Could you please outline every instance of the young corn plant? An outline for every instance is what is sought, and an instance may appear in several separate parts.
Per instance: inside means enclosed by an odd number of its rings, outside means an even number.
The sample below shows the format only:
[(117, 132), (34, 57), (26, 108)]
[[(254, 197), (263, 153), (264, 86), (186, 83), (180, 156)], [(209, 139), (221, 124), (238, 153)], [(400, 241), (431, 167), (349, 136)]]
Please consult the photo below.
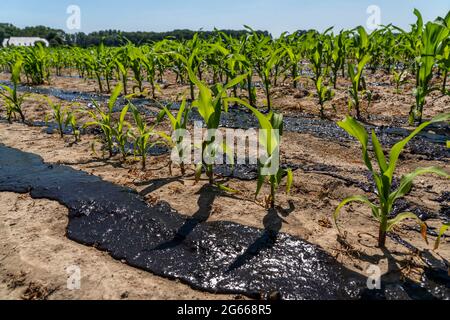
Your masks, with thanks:
[(364, 28), (360, 26), (356, 29), (357, 33), (354, 38), (354, 57), (356, 61), (356, 64), (350, 63), (348, 65), (348, 71), (349, 75), (352, 85), (349, 91), (350, 96), (349, 103), (349, 110), (355, 109), (357, 119), (361, 119), (361, 107), (360, 91), (366, 92), (366, 87), (364, 78), (363, 73), (366, 65), (371, 61), (372, 57), (370, 53), (369, 40), (367, 33)]
[(133, 88), (133, 93), (136, 92), (136, 88), (141, 94), (144, 90), (143, 83), (144, 80), (143, 75), (143, 70), (145, 58), (144, 54), (142, 53), (142, 49), (129, 44), (128, 47), (128, 56), (130, 63), (130, 67), (134, 75), (134, 79), (136, 83), (136, 84)]
[(281, 140), (283, 133), (283, 115), (271, 112), (267, 115), (263, 114), (243, 100), (239, 99), (231, 99), (245, 106), (251, 110), (257, 118), (260, 125), (259, 143), (266, 154), (259, 157), (258, 162), (258, 180), (256, 194), (256, 198), (259, 195), (265, 182), (268, 181), (270, 184), (270, 195), (266, 199), (266, 206), (273, 209), (276, 203), (276, 194), (285, 176), (287, 177), (286, 186), (286, 191), (289, 195), (293, 182), (293, 173), (291, 169), (283, 169), (280, 165), (280, 152)]
[[(346, 53), (348, 38), (348, 32), (342, 30), (337, 36), (333, 37), (330, 42), (331, 46), (331, 60), (332, 64), (331, 65), (332, 77), (333, 89), (337, 89), (338, 74), (340, 70), (345, 70), (346, 57)], [(345, 72), (342, 73), (345, 75)]]
[(12, 120), (12, 117), (18, 114), (23, 122), (25, 122), (25, 116), (23, 112), (22, 107), (26, 95), (19, 95), (17, 90), (18, 84), (20, 80), (20, 74), (23, 64), (22, 60), (17, 60), (14, 64), (12, 68), (12, 73), (11, 80), (13, 84), (12, 88), (5, 85), (0, 85), (0, 96), (3, 100), (6, 108), (7, 119), (11, 124)]
[(307, 34), (306, 45), (310, 53), (310, 61), (313, 71), (314, 75), (312, 78), (315, 84), (317, 96), (318, 96), (320, 108), (320, 115), (322, 119), (325, 117), (324, 111), (326, 102), (331, 100), (334, 96), (334, 92), (324, 84), (324, 77), (328, 72), (324, 66), (325, 61), (327, 53), (329, 50), (325, 35), (322, 35), (314, 33)]
[(134, 139), (135, 156), (141, 156), (141, 162), (142, 170), (146, 170), (146, 165), (148, 150), (157, 143), (152, 143), (151, 139), (155, 134), (154, 127), (149, 128), (136, 107), (130, 103), (131, 108), (136, 126), (136, 131), (138, 132), (133, 132), (131, 135)]
[(128, 94), (127, 88), (128, 82), (128, 67), (126, 66), (127, 60), (128, 59), (124, 57), (124, 51), (127, 52), (122, 49), (119, 53), (119, 58), (116, 58), (115, 61), (117, 74), (117, 78), (122, 80), (123, 91), (124, 95)]
[(250, 56), (250, 60), (254, 65), (257, 72), (263, 83), (266, 96), (268, 110), (272, 111), (271, 95), (272, 79), (273, 77), (273, 84), (276, 85), (277, 74), (277, 70), (283, 58), (287, 52), (284, 48), (276, 48), (270, 44), (270, 38), (264, 37), (260, 38), (256, 33), (253, 33), (253, 40), (254, 42), (253, 47), (255, 51)]
[(128, 103), (122, 110), (120, 114), (119, 119), (112, 125), (111, 129), (113, 137), (118, 147), (124, 161), (126, 161), (128, 156), (128, 152), (127, 148), (128, 144), (128, 138), (131, 137), (131, 130), (130, 132), (131, 124), (126, 120), (126, 116), (129, 110), (130, 106)]
[(214, 185), (214, 164), (212, 163), (219, 153), (227, 154), (228, 149), (226, 143), (219, 145), (216, 142), (216, 133), (220, 125), (221, 114), (228, 111), (228, 103), (233, 100), (226, 95), (228, 90), (239, 84), (247, 78), (247, 74), (241, 75), (230, 81), (225, 85), (218, 84), (212, 89), (203, 82), (199, 80), (191, 66), (196, 57), (196, 52), (195, 50), (188, 60), (181, 56), (178, 57), (184, 62), (191, 82), (199, 89), (199, 95), (197, 99), (192, 102), (192, 107), (197, 109), (207, 127), (208, 136), (203, 139), (201, 150), (202, 150), (202, 163), (197, 164), (196, 173), (196, 180), (199, 180), (204, 169), (211, 185)]
[[(50, 106), (52, 110), (50, 117), (56, 122), (61, 139), (64, 138), (65, 130), (70, 126), (72, 133), (75, 138), (75, 143), (81, 141), (80, 136), (81, 138), (81, 132), (78, 126), (76, 117), (74, 112), (73, 112), (68, 109), (64, 108), (61, 104), (57, 103), (53, 103), (48, 97), (46, 100)], [(48, 118), (46, 115), (46, 122), (48, 122)]]
[[(423, 109), (426, 102), (426, 97), (432, 92), (441, 89), (436, 87), (431, 86), (431, 81), (433, 77), (433, 70), (438, 60), (439, 55), (443, 52), (447, 40), (450, 33), (450, 29), (447, 27), (450, 22), (450, 12), (442, 22), (428, 22), (423, 28), (423, 20), (419, 10), (413, 11), (418, 18), (416, 29), (418, 33), (416, 43), (416, 87), (414, 91), (416, 102), (411, 108), (409, 120), (411, 125), (415, 123), (415, 122), (422, 123)], [(443, 23), (444, 20), (447, 24)]]
[(298, 84), (298, 77), (301, 72), (300, 64), (303, 58), (303, 51), (301, 46), (298, 41), (298, 34), (293, 34), (287, 37), (287, 43), (285, 46), (285, 50), (290, 63), (291, 71), (291, 76), (293, 80), (293, 88), (297, 90)]
[(35, 47), (27, 47), (23, 53), (24, 61), (24, 66), (23, 64), (24, 71), (28, 79), (31, 80), (31, 84), (35, 85), (39, 85), (44, 84), (45, 81), (49, 79), (50, 75), (49, 66), (49, 54), (47, 50), (40, 43)]
[(52, 116), (52, 118), (56, 123), (58, 127), (58, 131), (61, 139), (64, 138), (64, 132), (66, 121), (68, 118), (68, 111), (62, 107), (63, 106), (59, 103), (54, 103), (49, 99), (47, 99), (48, 102), (52, 110), (51, 118)]
[(369, 154), (369, 134), (361, 124), (351, 117), (347, 117), (344, 121), (338, 123), (338, 125), (361, 143), (363, 156), (363, 161), (371, 173), (374, 179), (377, 191), (378, 203), (371, 202), (366, 196), (353, 196), (346, 199), (338, 206), (334, 214), (334, 220), (339, 231), (338, 220), (341, 210), (344, 206), (352, 202), (359, 202), (367, 205), (371, 208), (373, 217), (379, 222), (379, 230), (378, 247), (385, 248), (387, 233), (391, 231), (395, 226), (406, 219), (414, 219), (421, 226), (422, 236), (426, 239), (426, 233), (427, 229), (426, 224), (419, 219), (416, 215), (410, 212), (400, 213), (396, 217), (391, 218), (392, 209), (396, 201), (406, 195), (411, 191), (414, 179), (421, 175), (428, 174), (435, 174), (449, 179), (450, 175), (441, 169), (435, 167), (423, 168), (419, 168), (403, 177), (397, 190), (392, 190), (393, 180), (397, 165), (398, 160), (407, 143), (428, 126), (433, 123), (450, 120), (450, 114), (446, 114), (437, 117), (429, 122), (424, 123), (420, 126), (406, 138), (395, 145), (390, 151), (389, 160), (385, 157), (383, 149), (374, 131), (373, 130), (371, 135), (375, 158), (378, 164), (379, 172), (376, 171)]
[(366, 90), (363, 78), (363, 72), (366, 65), (371, 59), (369, 55), (365, 55), (362, 59), (356, 66), (350, 62), (348, 65), (348, 71), (352, 86), (349, 91), (350, 96), (349, 105), (349, 110), (356, 109), (356, 118), (361, 120), (361, 106), (360, 93), (362, 87), (362, 91), (366, 91)]
[(88, 110), (87, 112), (93, 120), (93, 121), (84, 124), (83, 129), (91, 126), (95, 126), (99, 127), (102, 131), (104, 138), (106, 147), (109, 153), (109, 156), (112, 157), (114, 153), (113, 146), (114, 140), (113, 121), (112, 117), (113, 111), (114, 106), (122, 90), (122, 87), (119, 83), (114, 89), (112, 93), (108, 102), (108, 108), (106, 112), (103, 109), (96, 101), (93, 100), (94, 110)]
[(400, 88), (403, 84), (407, 83), (407, 80), (405, 76), (406, 74), (406, 68), (402, 68), (401, 70), (393, 70), (392, 75), (393, 81), (395, 85), (395, 92), (396, 94), (400, 94), (401, 92)]
[[(270, 194), (266, 199), (266, 204), (271, 208), (275, 208), (277, 191), (284, 177), (287, 176), (286, 191), (289, 195), (293, 182), (293, 173), (291, 169), (284, 170), (280, 167), (272, 174), (267, 174), (274, 163), (280, 163), (279, 154), (277, 151), (280, 147), (283, 130), (283, 115), (272, 113), (267, 116), (262, 114), (252, 107), (251, 109), (258, 119), (262, 130), (260, 133), (259, 143), (263, 145), (267, 154), (267, 160), (263, 161), (259, 161), (258, 179), (256, 197), (260, 194), (262, 187), (267, 179), (270, 184)], [(277, 134), (272, 130), (277, 130), (279, 134)], [(274, 158), (278, 156), (278, 160)]]
[(334, 91), (332, 90), (323, 83), (323, 78), (320, 76), (317, 80), (316, 84), (316, 88), (319, 99), (320, 111), (320, 116), (323, 120), (325, 117), (325, 112), (324, 114), (325, 108), (325, 103), (331, 100), (333, 100), (332, 99), (334, 95)]
[[(168, 139), (169, 144), (175, 149), (178, 155), (180, 168), (183, 176), (186, 172), (184, 160), (186, 156), (186, 149), (184, 145), (184, 136), (181, 134), (187, 129), (188, 119), (189, 119), (190, 107), (186, 107), (186, 98), (183, 98), (182, 102), (178, 111), (177, 115), (172, 114), (170, 110), (165, 106), (159, 118), (162, 119), (166, 114), (169, 119), (172, 127), (172, 129), (176, 134)], [(172, 162), (170, 165), (170, 172), (172, 167)]]
[(81, 130), (79, 129), (75, 113), (69, 111), (67, 114), (65, 124), (66, 127), (70, 126), (74, 137), (75, 139), (75, 143), (81, 141)]

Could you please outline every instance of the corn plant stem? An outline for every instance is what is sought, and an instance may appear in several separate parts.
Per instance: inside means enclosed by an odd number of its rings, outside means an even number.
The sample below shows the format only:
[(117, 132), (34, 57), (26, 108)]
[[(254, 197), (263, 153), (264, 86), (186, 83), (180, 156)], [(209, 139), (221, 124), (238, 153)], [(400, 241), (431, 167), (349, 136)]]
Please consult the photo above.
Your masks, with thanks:
[(270, 112), (272, 108), (271, 107), (270, 90), (270, 83), (268, 78), (265, 82), (266, 93), (267, 101), (267, 107), (269, 112)]
[(21, 107), (17, 107), (17, 111), (19, 114), (19, 115), (21, 118), (22, 123), (25, 123), (25, 117), (22, 110), (21, 111)]
[(194, 85), (192, 81), (190, 81), (190, 88), (191, 100), (194, 101), (195, 99)]
[(292, 76), (294, 80), (293, 83), (293, 88), (296, 89), (297, 89), (298, 85), (297, 75), (298, 73), (298, 67), (296, 62), (293, 66), (292, 72)]
[(58, 124), (60, 136), (61, 139), (64, 138), (64, 133), (62, 125), (62, 123), (60, 123)]
[(96, 76), (99, 87), (100, 92), (103, 92), (103, 88), (101, 80), (100, 73), (99, 75), (96, 71)]
[(107, 87), (108, 92), (111, 92), (110, 81), (109, 77), (107, 75), (106, 79)]
[(386, 244), (387, 226), (388, 220), (387, 216), (388, 217), (387, 213), (383, 212), (382, 214), (380, 226), (378, 243), (378, 247), (381, 248), (385, 248)]
[(445, 94), (446, 92), (446, 87), (448, 72), (447, 70), (444, 71), (443, 80), (442, 93)]
[(252, 78), (250, 74), (249, 74), (247, 78), (247, 84), (249, 99), (249, 103), (251, 106), (255, 106), (255, 104), (253, 100), (252, 89)]
[[(270, 206), (273, 210), (275, 207), (275, 196), (276, 192), (275, 185), (272, 181), (271, 186), (271, 193)], [(273, 181), (273, 178), (272, 179)]]
[(122, 81), (123, 85), (124, 95), (127, 95), (127, 76), (125, 75), (122, 76)]
[(320, 115), (321, 119), (324, 119), (325, 117), (324, 108), (324, 104), (322, 101), (320, 104)]

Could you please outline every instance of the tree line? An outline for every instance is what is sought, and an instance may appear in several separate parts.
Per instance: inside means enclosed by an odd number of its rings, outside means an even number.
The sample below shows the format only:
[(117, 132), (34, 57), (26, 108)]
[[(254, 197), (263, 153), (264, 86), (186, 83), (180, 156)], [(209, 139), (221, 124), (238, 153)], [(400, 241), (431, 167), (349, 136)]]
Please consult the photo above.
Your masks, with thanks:
[[(165, 32), (124, 32), (117, 30), (107, 30), (94, 32), (87, 34), (82, 32), (70, 34), (60, 29), (55, 29), (44, 26), (37, 26), (20, 28), (8, 23), (0, 23), (0, 44), (5, 38), (14, 37), (39, 37), (47, 39), (51, 46), (64, 46), (62, 45), (85, 47), (96, 46), (102, 43), (106, 46), (120, 46), (129, 41), (136, 45), (147, 44), (169, 38), (177, 40), (191, 40), (197, 32), (201, 38), (209, 38), (215, 31), (194, 31), (186, 29), (176, 30)], [(220, 30), (226, 34), (237, 38), (249, 32), (248, 30)], [(257, 31), (258, 35), (271, 36), (267, 31)]]

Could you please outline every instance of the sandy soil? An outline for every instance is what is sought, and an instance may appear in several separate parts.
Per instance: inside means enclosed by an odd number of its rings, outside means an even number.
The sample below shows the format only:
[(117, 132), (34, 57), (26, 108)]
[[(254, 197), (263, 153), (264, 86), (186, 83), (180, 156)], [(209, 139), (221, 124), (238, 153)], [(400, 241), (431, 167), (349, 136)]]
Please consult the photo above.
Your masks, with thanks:
[[(32, 200), (28, 197), (6, 193), (0, 195), (1, 202), (8, 205), (1, 209), (1, 228), (8, 232), (1, 232), (0, 261), (0, 298), (21, 298), (30, 283), (40, 283), (50, 291), (58, 287), (48, 298), (96, 298), (117, 299), (128, 290), (130, 298), (165, 298), (211, 299), (223, 297), (199, 293), (175, 282), (154, 277), (126, 266), (95, 250), (74, 244), (64, 238), (64, 231), (67, 221), (66, 210), (53, 202)], [(18, 124), (10, 125), (0, 121), (0, 143), (42, 156), (45, 162), (63, 164), (97, 175), (106, 180), (137, 189), (151, 203), (162, 200), (166, 201), (181, 213), (187, 215), (200, 214), (207, 217), (209, 221), (226, 220), (260, 228), (265, 228), (267, 211), (264, 207), (264, 196), (254, 200), (255, 182), (245, 182), (233, 179), (225, 182), (229, 187), (240, 191), (238, 195), (229, 196), (206, 187), (206, 180), (195, 185), (191, 169), (184, 178), (175, 167), (172, 177), (168, 169), (169, 156), (152, 157), (148, 161), (148, 170), (142, 173), (138, 163), (121, 163), (119, 158), (104, 160), (92, 154), (91, 149), (95, 136), (83, 136), (83, 142), (72, 145), (70, 136), (62, 140), (56, 135), (48, 135), (40, 129)], [(302, 238), (320, 246), (352, 270), (364, 274), (370, 264), (378, 264), (391, 280), (400, 280), (403, 275), (417, 280), (424, 265), (421, 255), (389, 239), (388, 244), (389, 254), (376, 248), (377, 227), (366, 207), (351, 205), (342, 216), (341, 223), (347, 235), (337, 242), (338, 234), (331, 221), (331, 216), (339, 202), (347, 196), (365, 193), (356, 187), (347, 185), (343, 180), (321, 173), (313, 173), (296, 170), (295, 183), (290, 197), (281, 189), (278, 201), (280, 206), (278, 219), (283, 221), (282, 231)], [(307, 164), (317, 163), (332, 165), (345, 178), (366, 180), (359, 149), (356, 143), (340, 144), (297, 133), (286, 133), (283, 154), (288, 162)], [(418, 180), (416, 186), (407, 199), (435, 212), (439, 212), (440, 206), (435, 200), (443, 192), (448, 190), (448, 181), (431, 176), (427, 176)], [(450, 260), (449, 240), (445, 240), (439, 252), (431, 252), (432, 247), (424, 242), (413, 228), (414, 224), (407, 221), (394, 232), (423, 252), (422, 255), (433, 256), (440, 264)], [(88, 291), (68, 292), (63, 289), (66, 280), (65, 267), (74, 261), (81, 267)], [(406, 153), (398, 171), (399, 176), (419, 166), (436, 165), (450, 170), (448, 163), (426, 161)], [(14, 279), (20, 278), (23, 270), (26, 275), (22, 285), (14, 290)], [(436, 230), (441, 223), (437, 220), (428, 220), (429, 228)], [(32, 220), (26, 219), (31, 215), (40, 217)], [(261, 194), (268, 194), (267, 186)]]

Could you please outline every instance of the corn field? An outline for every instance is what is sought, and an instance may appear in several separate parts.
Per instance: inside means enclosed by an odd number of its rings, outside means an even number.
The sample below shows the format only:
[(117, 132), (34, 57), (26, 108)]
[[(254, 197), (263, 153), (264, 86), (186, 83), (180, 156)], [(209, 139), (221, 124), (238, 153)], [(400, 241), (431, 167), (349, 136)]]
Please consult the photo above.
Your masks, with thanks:
[[(8, 191), (15, 182), (20, 190), (37, 190), (38, 198), (55, 199), (70, 209), (71, 223), (80, 228), (69, 229), (68, 235), (74, 239), (114, 253), (122, 261), (170, 279), (178, 279), (208, 292), (243, 293), (253, 298), (258, 290), (265, 292), (264, 299), (282, 293), (266, 291), (282, 282), (264, 279), (266, 270), (278, 270), (290, 291), (303, 276), (291, 261), (298, 252), (288, 245), (304, 238), (333, 252), (332, 261), (354, 261), (363, 268), (364, 247), (375, 256), (386, 256), (410, 248), (403, 235), (428, 252), (448, 254), (448, 158), (450, 113), (447, 106), (436, 111), (436, 100), (448, 101), (450, 94), (448, 79), (450, 67), (450, 13), (425, 23), (420, 11), (414, 10), (416, 21), (408, 31), (390, 24), (368, 34), (365, 28), (287, 33), (275, 38), (246, 27), (247, 33), (238, 38), (216, 30), (208, 38), (197, 34), (190, 40), (168, 39), (138, 46), (124, 39), (121, 47), (109, 47), (103, 44), (87, 48), (64, 46), (5, 47), (0, 49), (0, 190)], [(265, 156), (251, 165), (238, 163), (234, 152), (235, 140), (222, 140), (221, 129), (245, 130), (257, 129), (255, 137)], [(407, 110), (403, 119), (389, 114), (376, 114), (372, 107), (377, 97), (370, 82), (382, 78), (393, 93)], [(33, 156), (16, 156), (2, 146), (14, 148), (33, 153), (44, 153), (43, 159), (30, 161), (30, 172), (45, 172), (50, 177), (48, 186), (40, 179), (28, 178), (27, 164), (19, 168), (20, 160)], [(276, 99), (290, 95), (292, 99), (312, 99), (314, 108), (312, 115), (281, 108)], [(426, 259), (413, 249), (409, 260), (405, 260), (398, 280), (407, 277)], [(68, 101), (51, 95), (54, 88), (73, 95), (80, 87), (89, 89), (89, 99)], [(200, 141), (190, 144), (184, 133), (197, 128), (200, 122)], [(247, 274), (263, 277), (252, 290), (244, 288)], [(343, 112), (337, 110), (336, 99), (344, 100), (345, 119), (334, 121)], [(72, 172), (68, 167), (101, 177), (102, 182)], [(170, 87), (183, 88), (176, 98), (163, 94)], [(189, 264), (199, 259), (214, 272), (199, 271), (203, 265)], [(37, 140), (30, 143), (18, 141), (28, 133)], [(53, 186), (62, 182), (62, 173), (73, 187)], [(58, 132), (57, 136), (42, 134), (42, 127)], [(217, 158), (229, 160), (226, 166), (209, 161)], [(82, 232), (77, 220), (87, 230), (97, 223), (98, 230)], [(260, 270), (248, 268), (253, 258), (257, 260)], [(189, 156), (196, 151), (201, 157), (193, 164)], [(167, 262), (167, 268), (151, 264), (158, 260)], [(126, 242), (137, 234), (143, 237), (132, 244)], [(187, 218), (180, 214), (184, 208), (194, 216)], [(41, 160), (53, 163), (42, 167), (35, 164)], [(252, 139), (245, 135), (243, 145), (251, 145)], [(230, 218), (235, 225), (216, 223)], [(273, 249), (287, 254), (279, 259)], [(178, 256), (186, 262), (173, 265)], [(431, 206), (434, 214), (422, 213)], [(99, 197), (91, 185), (98, 185)], [(132, 258), (121, 250), (136, 254)], [(63, 82), (64, 89), (53, 87)], [(282, 238), (285, 230), (292, 235)], [(314, 235), (323, 231), (322, 239)], [(24, 179), (16, 172), (23, 170)], [(234, 234), (242, 231), (242, 239)]]

